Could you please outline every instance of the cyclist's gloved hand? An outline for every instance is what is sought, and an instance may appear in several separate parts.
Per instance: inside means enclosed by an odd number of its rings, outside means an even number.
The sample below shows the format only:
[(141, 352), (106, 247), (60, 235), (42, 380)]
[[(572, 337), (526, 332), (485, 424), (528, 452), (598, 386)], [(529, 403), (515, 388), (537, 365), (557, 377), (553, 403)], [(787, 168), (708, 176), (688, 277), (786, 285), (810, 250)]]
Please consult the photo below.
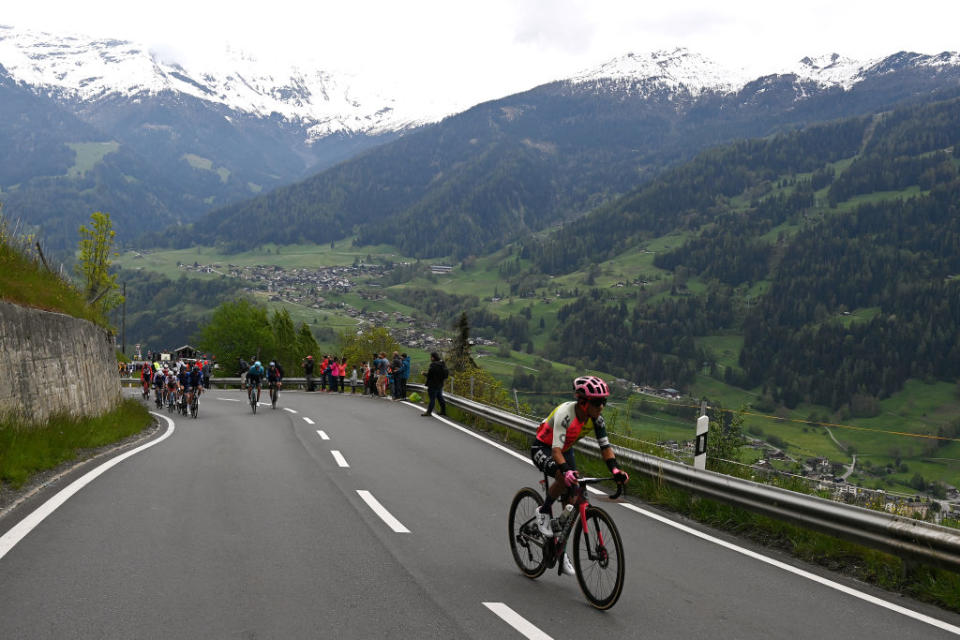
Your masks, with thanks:
[(578, 485), (578, 473), (574, 470), (567, 470), (563, 476), (565, 484), (569, 487)]
[(617, 467), (613, 467), (611, 471), (614, 478), (617, 483), (625, 483), (629, 481), (629, 475)]

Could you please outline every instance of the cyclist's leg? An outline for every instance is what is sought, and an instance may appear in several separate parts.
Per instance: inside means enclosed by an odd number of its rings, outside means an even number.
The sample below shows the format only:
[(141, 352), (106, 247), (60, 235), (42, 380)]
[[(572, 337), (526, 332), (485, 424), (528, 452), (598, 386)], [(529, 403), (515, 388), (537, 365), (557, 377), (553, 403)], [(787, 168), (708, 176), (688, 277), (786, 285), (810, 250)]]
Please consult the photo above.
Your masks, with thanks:
[[(562, 473), (552, 454), (552, 445), (540, 443), (531, 448), (531, 455), (536, 467), (553, 479), (548, 490), (548, 495), (545, 505), (545, 509), (549, 509), (552, 503), (568, 492)], [(562, 453), (569, 468), (576, 471), (576, 460), (572, 449)]]

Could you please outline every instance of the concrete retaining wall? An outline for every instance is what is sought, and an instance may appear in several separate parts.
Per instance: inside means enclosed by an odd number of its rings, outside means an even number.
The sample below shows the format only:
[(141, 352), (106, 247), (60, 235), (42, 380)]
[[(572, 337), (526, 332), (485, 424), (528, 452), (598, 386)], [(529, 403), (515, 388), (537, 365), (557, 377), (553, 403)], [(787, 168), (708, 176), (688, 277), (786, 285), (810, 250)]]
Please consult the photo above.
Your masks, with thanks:
[(20, 306), (0, 301), (0, 414), (18, 413), (33, 421), (43, 421), (53, 413), (65, 411), (77, 415), (98, 415), (115, 407), (119, 399), (119, 384), (113, 340), (105, 330), (87, 321), (60, 314)]

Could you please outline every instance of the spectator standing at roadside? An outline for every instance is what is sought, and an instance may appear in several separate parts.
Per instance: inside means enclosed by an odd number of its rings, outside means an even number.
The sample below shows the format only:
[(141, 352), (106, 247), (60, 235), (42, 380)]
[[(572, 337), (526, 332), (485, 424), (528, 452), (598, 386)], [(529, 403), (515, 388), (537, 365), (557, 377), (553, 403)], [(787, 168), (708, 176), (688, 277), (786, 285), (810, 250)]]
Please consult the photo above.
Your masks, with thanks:
[(350, 381), (351, 389), (351, 393), (356, 393), (356, 387), (358, 383), (358, 370), (356, 366), (353, 366), (351, 373)]
[(410, 373), (410, 357), (405, 353), (401, 353), (402, 364), (401, 375), (401, 379), (400, 396), (402, 399), (406, 399), (407, 393), (406, 388)]
[(378, 389), (380, 397), (387, 397), (390, 380), (390, 362), (387, 358), (386, 352), (380, 352), (380, 362), (378, 370)]
[(327, 364), (324, 370), (325, 383), (327, 386), (326, 391), (329, 393), (335, 391), (336, 384), (335, 379), (334, 369), (337, 365), (336, 358), (328, 356), (327, 359)]
[(379, 396), (379, 386), (380, 356), (375, 351), (371, 364), (372, 391), (373, 395)]
[(345, 356), (340, 357), (339, 372), (339, 392), (344, 394), (345, 388), (345, 381), (347, 370), (347, 360)]
[(327, 387), (326, 371), (329, 364), (329, 356), (325, 355), (320, 363), (319, 373), (320, 379), (321, 391), (326, 391)]
[(429, 396), (428, 410), (420, 415), (425, 416), (431, 416), (436, 402), (440, 408), (439, 415), (445, 415), (446, 403), (443, 397), (443, 384), (448, 375), (447, 367), (440, 357), (438, 353), (434, 351), (430, 355), (431, 361), (428, 370), (424, 373)]
[(307, 392), (314, 392), (314, 384), (313, 380), (314, 368), (314, 361), (312, 355), (308, 355), (302, 362), (302, 367), (303, 367), (307, 385)]
[(201, 370), (202, 374), (202, 382), (204, 389), (209, 390), (210, 386), (211, 369), (211, 365), (209, 361), (205, 360), (203, 363)]
[(340, 359), (334, 356), (331, 360), (330, 369), (331, 373), (330, 392), (339, 392), (340, 368)]
[(401, 398), (402, 377), (403, 361), (398, 351), (394, 351), (391, 363), (391, 367), (393, 380), (392, 394), (394, 399), (396, 400)]

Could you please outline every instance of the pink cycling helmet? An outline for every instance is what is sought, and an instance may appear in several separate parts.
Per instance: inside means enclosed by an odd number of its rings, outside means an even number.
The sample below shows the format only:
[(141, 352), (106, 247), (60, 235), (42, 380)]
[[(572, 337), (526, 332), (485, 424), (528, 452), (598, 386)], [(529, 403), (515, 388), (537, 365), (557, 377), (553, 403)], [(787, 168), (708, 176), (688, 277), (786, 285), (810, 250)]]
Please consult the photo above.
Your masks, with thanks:
[(610, 394), (609, 389), (606, 383), (601, 378), (594, 376), (582, 376), (574, 379), (574, 391), (577, 397), (592, 398), (607, 398)]

